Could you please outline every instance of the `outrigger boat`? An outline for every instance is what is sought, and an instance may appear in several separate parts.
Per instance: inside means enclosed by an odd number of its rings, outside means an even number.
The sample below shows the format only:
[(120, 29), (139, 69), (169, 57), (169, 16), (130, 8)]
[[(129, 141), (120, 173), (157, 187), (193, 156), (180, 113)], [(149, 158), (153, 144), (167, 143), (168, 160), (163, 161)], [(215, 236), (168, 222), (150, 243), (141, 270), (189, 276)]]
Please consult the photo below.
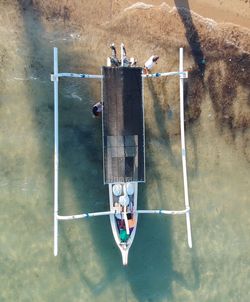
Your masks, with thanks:
[[(183, 48), (180, 48), (179, 55), (179, 71), (149, 74), (143, 74), (142, 68), (136, 67), (127, 67), (123, 66), (123, 60), (124, 56), (122, 44), (121, 47), (121, 66), (117, 67), (103, 66), (101, 75), (96, 75), (69, 73), (58, 73), (58, 50), (54, 47), (54, 74), (51, 75), (51, 79), (54, 83), (54, 255), (57, 256), (58, 252), (58, 220), (64, 220), (81, 219), (86, 217), (109, 216), (113, 235), (117, 245), (121, 252), (123, 265), (127, 265), (128, 261), (128, 254), (136, 233), (138, 218), (138, 214), (155, 214), (178, 215), (186, 215), (186, 220), (188, 244), (191, 249), (192, 243), (189, 200), (188, 193), (185, 140), (184, 123), (184, 79), (188, 77), (188, 73), (183, 68)], [(58, 186), (59, 164), (58, 119), (58, 82), (61, 77), (67, 78), (98, 79), (102, 81), (102, 99), (104, 103), (102, 118), (103, 167), (104, 184), (108, 184), (109, 190), (109, 203), (110, 207), (109, 211), (63, 216), (58, 214)], [(177, 211), (171, 210), (137, 210), (138, 183), (145, 182), (145, 140), (143, 86), (143, 82), (145, 77), (155, 78), (164, 76), (179, 76), (180, 88), (180, 119), (183, 177), (184, 191), (184, 199), (185, 209)]]

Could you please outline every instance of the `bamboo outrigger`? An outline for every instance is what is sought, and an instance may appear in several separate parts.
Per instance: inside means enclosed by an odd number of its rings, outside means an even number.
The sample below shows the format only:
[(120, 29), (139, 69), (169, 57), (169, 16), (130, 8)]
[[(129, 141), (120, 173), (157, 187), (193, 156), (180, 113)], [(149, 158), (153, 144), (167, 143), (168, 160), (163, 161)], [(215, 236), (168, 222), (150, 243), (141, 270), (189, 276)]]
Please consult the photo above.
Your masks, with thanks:
[[(112, 230), (115, 241), (121, 252), (122, 256), (123, 265), (127, 265), (128, 261), (128, 253), (135, 236), (138, 218), (138, 214), (154, 214), (177, 215), (185, 215), (186, 219), (188, 246), (192, 249), (192, 241), (190, 215), (190, 209), (188, 193), (184, 123), (184, 79), (188, 77), (188, 73), (183, 68), (183, 47), (179, 51), (179, 71), (149, 74), (143, 74), (141, 68), (133, 67), (124, 67), (122, 63), (120, 67), (103, 67), (102, 71), (102, 75), (96, 75), (69, 73), (58, 73), (58, 50), (54, 47), (54, 74), (51, 75), (51, 79), (54, 83), (54, 255), (57, 256), (58, 252), (58, 220), (64, 220), (81, 219), (86, 217), (109, 216)], [(59, 141), (58, 140), (58, 82), (61, 77), (97, 79), (102, 80), (102, 93), (105, 105), (102, 117), (103, 139), (104, 184), (108, 184), (109, 190), (109, 196), (110, 210), (102, 212), (88, 213), (66, 216), (59, 215), (58, 210)], [(145, 182), (145, 146), (144, 123), (143, 88), (143, 81), (145, 77), (153, 78), (165, 76), (179, 76), (180, 92), (180, 121), (183, 177), (184, 191), (184, 201), (185, 209), (177, 211), (171, 210), (137, 210), (138, 183)], [(123, 60), (123, 49), (121, 46), (121, 63)], [(136, 119), (132, 113), (136, 112)]]

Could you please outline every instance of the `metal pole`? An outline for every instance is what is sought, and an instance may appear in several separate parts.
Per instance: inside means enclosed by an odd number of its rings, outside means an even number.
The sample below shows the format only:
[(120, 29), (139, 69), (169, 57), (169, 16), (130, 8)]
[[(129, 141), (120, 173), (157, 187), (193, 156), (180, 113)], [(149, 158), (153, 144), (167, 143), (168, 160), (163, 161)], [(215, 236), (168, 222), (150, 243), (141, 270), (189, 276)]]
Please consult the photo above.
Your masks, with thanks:
[(179, 76), (184, 75), (182, 76), (187, 77), (187, 72), (178, 72), (172, 71), (174, 72), (170, 72), (158, 73), (151, 74), (145, 75), (147, 74), (142, 74), (142, 77), (145, 78), (154, 78), (166, 76)]
[(106, 211), (104, 212), (99, 212), (87, 213), (72, 215), (64, 216), (58, 215), (58, 220), (68, 220), (81, 219), (85, 218), (94, 217), (105, 216), (115, 214), (115, 212), (113, 211)]
[(102, 79), (103, 77), (103, 75), (97, 75), (85, 74), (69, 73), (58, 73), (58, 77), (71, 78), (81, 78), (96, 79)]
[(126, 210), (126, 206), (124, 206), (123, 216), (124, 218), (125, 223), (126, 233), (128, 236), (130, 234), (129, 229), (128, 220)]
[[(182, 160), (183, 175), (184, 191), (184, 197), (185, 205), (186, 209), (190, 209), (189, 203), (188, 188), (187, 177), (186, 156), (185, 138), (184, 117), (184, 78), (186, 77), (181, 74), (179, 82), (180, 82), (180, 116), (181, 138)], [(186, 224), (187, 228), (188, 244), (191, 249), (192, 247), (192, 239), (191, 230), (190, 213), (188, 210), (186, 213)], [(183, 48), (180, 48), (179, 53), (179, 72), (183, 73)]]
[(57, 256), (58, 252), (58, 221), (57, 217), (58, 213), (58, 180), (59, 158), (59, 150), (58, 129), (58, 49), (54, 47), (54, 78), (53, 76), (54, 82), (54, 256)]
[(181, 215), (186, 214), (189, 210), (190, 209), (186, 209), (184, 210), (177, 210), (179, 211), (171, 210), (137, 210), (136, 212), (139, 214), (157, 214), (174, 215)]

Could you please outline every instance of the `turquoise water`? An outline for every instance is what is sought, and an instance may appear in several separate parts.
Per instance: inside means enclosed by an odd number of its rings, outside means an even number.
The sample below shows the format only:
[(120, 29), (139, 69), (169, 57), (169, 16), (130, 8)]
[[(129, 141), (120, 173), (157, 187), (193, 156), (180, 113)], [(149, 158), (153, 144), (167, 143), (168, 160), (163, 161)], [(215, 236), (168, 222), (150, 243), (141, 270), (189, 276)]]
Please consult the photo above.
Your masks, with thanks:
[[(209, 97), (204, 95), (201, 117), (194, 123), (187, 125), (187, 137), (189, 185), (192, 211), (193, 249), (188, 248), (186, 240), (185, 217), (161, 217), (141, 216), (134, 243), (130, 251), (128, 268), (122, 266), (120, 253), (113, 240), (108, 218), (104, 217), (91, 220), (59, 222), (59, 253), (57, 259), (53, 255), (53, 86), (49, 79), (52, 68), (52, 46), (59, 47), (59, 62), (64, 71), (98, 73), (102, 58), (95, 58), (96, 53), (90, 54), (91, 62), (86, 64), (86, 53), (81, 53), (87, 43), (76, 30), (52, 28), (46, 27), (42, 21), (27, 12), (23, 15), (14, 5), (2, 13), (0, 32), (2, 69), (0, 73), (1, 88), (0, 97), (0, 186), (1, 190), (0, 215), (1, 240), (0, 261), (0, 301), (200, 301), (239, 301), (244, 302), (249, 300), (249, 252), (250, 244), (249, 239), (250, 223), (249, 214), (249, 162), (241, 147), (243, 140), (247, 142), (249, 138), (249, 128), (243, 132), (237, 131), (233, 140), (230, 130), (220, 128)], [(100, 96), (100, 83), (78, 80), (61, 80), (60, 88), (60, 214), (108, 210), (108, 190), (102, 183), (101, 121), (93, 119), (90, 113), (91, 106)], [(161, 92), (162, 83), (145, 82), (145, 94), (147, 183), (139, 187), (139, 208), (150, 208), (183, 209), (183, 199), (180, 148), (178, 124), (178, 80), (169, 80), (170, 87)], [(168, 97), (169, 111), (163, 110), (164, 96)]]

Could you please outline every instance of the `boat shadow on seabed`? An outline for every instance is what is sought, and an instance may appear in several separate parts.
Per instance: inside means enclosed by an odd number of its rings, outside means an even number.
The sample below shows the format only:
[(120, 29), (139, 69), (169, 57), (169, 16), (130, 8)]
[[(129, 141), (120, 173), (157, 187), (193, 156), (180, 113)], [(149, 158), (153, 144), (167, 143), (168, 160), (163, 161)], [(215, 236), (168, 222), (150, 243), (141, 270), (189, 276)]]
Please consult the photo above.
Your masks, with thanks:
[[(138, 301), (162, 301), (167, 297), (168, 301), (174, 301), (175, 299), (172, 288), (173, 282), (186, 289), (192, 291), (198, 288), (200, 284), (197, 257), (195, 260), (195, 246), (190, 254), (192, 260), (187, 273), (175, 271), (172, 254), (173, 250), (172, 231), (172, 217), (164, 217), (142, 216), (138, 222), (138, 228), (134, 245), (131, 250), (130, 260), (129, 265), (125, 268), (127, 275), (127, 282), (129, 282), (131, 289)], [(147, 198), (147, 190), (144, 184), (139, 191), (139, 204), (145, 208), (148, 208), (150, 202)], [(156, 179), (160, 179), (159, 172), (150, 165), (150, 169), (148, 168), (147, 176)], [(157, 180), (157, 190), (159, 193), (158, 199), (164, 198), (164, 189), (161, 182)], [(150, 160), (148, 160), (148, 165), (150, 164)]]

